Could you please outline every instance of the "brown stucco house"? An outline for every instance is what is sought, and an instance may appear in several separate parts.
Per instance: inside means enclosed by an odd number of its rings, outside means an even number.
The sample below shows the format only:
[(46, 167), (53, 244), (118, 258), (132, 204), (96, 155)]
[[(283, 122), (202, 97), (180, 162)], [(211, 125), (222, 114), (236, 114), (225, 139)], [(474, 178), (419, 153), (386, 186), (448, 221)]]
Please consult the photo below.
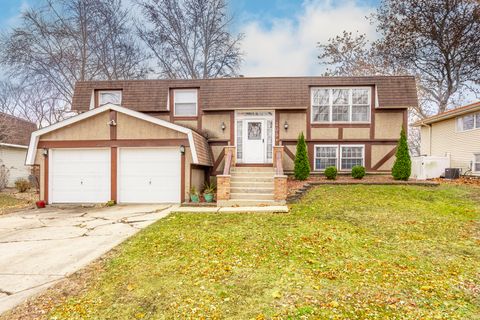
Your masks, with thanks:
[(407, 109), (418, 104), (414, 77), (405, 76), (393, 77), (376, 76), (372, 77), (314, 77), (240, 78), (193, 80), (88, 81), (77, 83), (71, 108), (79, 115), (33, 133), (26, 164), (39, 166), (42, 179), (41, 197), (50, 203), (63, 202), (104, 202), (111, 199), (121, 203), (134, 202), (179, 202), (188, 199), (191, 185), (199, 188), (211, 176), (217, 176), (219, 203), (226, 205), (261, 203), (283, 203), (286, 196), (286, 175), (293, 170), (293, 163), (298, 135), (303, 132), (306, 138), (312, 170), (321, 173), (327, 166), (334, 165), (341, 171), (347, 172), (355, 165), (364, 165), (368, 172), (389, 172), (394, 161), (395, 150), (401, 128), (407, 128)]

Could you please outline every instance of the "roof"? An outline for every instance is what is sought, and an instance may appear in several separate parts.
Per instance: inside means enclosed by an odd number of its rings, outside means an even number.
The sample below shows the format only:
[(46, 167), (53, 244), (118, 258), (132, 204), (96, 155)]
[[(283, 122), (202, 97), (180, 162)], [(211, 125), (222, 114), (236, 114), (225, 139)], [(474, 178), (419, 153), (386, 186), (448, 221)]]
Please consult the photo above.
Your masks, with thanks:
[(112, 104), (107, 104), (102, 106), (80, 114), (52, 125), (33, 132), (30, 141), (26, 159), (26, 165), (33, 165), (35, 161), (35, 157), (38, 144), (40, 137), (45, 134), (72, 124), (89, 118), (109, 110), (113, 110), (142, 120), (168, 128), (183, 133), (187, 135), (192, 156), (193, 163), (196, 164), (208, 166), (212, 166), (213, 164), (210, 154), (209, 149), (204, 147), (208, 145), (207, 139), (192, 130), (167, 121), (163, 120), (120, 106)]
[(91, 81), (77, 82), (74, 93), (72, 104), (72, 110), (83, 111), (89, 110), (94, 90), (122, 90), (122, 105), (142, 112), (151, 112), (168, 111), (168, 93), (171, 88), (198, 88), (200, 105), (204, 111), (257, 108), (276, 109), (307, 109), (310, 104), (309, 86), (377, 86), (378, 108), (406, 108), (418, 105), (415, 77), (411, 76), (369, 76), (367, 77), (271, 77), (249, 78), (245, 77), (192, 80), (127, 80), (105, 81)]
[(413, 126), (419, 126), (426, 125), (442, 121), (449, 119), (454, 118), (461, 115), (477, 111), (480, 111), (480, 101), (478, 101), (473, 103), (453, 109), (424, 119), (418, 121), (413, 124)]
[(23, 119), (6, 114), (0, 112), (0, 127), (2, 134), (0, 137), (0, 142), (4, 145), (9, 145), (10, 147), (19, 146), (27, 146), (29, 142), (31, 133), (37, 129), (36, 124)]

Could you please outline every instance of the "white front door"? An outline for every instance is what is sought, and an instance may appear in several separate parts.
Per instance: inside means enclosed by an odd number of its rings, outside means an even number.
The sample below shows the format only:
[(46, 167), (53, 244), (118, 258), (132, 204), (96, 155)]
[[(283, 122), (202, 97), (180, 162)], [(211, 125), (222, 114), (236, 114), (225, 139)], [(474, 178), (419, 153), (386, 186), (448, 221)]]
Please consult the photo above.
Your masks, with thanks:
[(51, 149), (49, 163), (49, 181), (50, 203), (102, 203), (110, 200), (110, 170), (111, 154), (109, 149)]
[(265, 163), (265, 153), (266, 149), (265, 144), (265, 132), (266, 134), (265, 121), (263, 120), (244, 120), (245, 127), (243, 139), (244, 143), (244, 163)]
[(181, 158), (179, 148), (119, 148), (118, 175), (118, 197), (119, 203), (179, 203), (181, 199), (180, 195), (181, 191)]

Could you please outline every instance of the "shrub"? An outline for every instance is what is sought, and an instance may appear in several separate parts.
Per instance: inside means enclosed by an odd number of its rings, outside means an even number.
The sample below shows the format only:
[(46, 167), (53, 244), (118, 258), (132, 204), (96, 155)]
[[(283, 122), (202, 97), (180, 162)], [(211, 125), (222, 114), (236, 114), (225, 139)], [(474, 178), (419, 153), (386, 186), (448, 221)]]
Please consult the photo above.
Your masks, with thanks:
[(0, 164), (0, 191), (1, 191), (5, 188), (6, 188), (8, 183), (10, 174), (8, 169), (5, 166), (5, 165)]
[(112, 207), (116, 205), (116, 201), (114, 200), (110, 200), (106, 202), (105, 205), (107, 207)]
[(204, 194), (215, 194), (216, 192), (216, 185), (214, 183), (210, 182), (206, 182), (204, 185)]
[(365, 167), (361, 166), (355, 166), (351, 168), (353, 169), (352, 170), (351, 174), (353, 178), (357, 179), (361, 179), (365, 176), (366, 172), (365, 171)]
[(309, 177), (310, 173), (310, 165), (308, 157), (307, 148), (303, 132), (299, 136), (298, 140), (297, 145), (296, 153), (294, 163), (294, 175), (297, 180), (305, 180)]
[(18, 178), (15, 182), (15, 186), (18, 191), (22, 193), (26, 191), (31, 188), (31, 186), (30, 182), (26, 179), (22, 178)]
[(335, 180), (337, 176), (337, 168), (333, 166), (331, 166), (326, 168), (324, 173), (327, 178), (327, 179), (331, 180)]
[(396, 159), (392, 169), (392, 175), (395, 180), (408, 180), (411, 174), (411, 162), (407, 140), (407, 138), (404, 129), (401, 129), (400, 139), (398, 143), (396, 154)]

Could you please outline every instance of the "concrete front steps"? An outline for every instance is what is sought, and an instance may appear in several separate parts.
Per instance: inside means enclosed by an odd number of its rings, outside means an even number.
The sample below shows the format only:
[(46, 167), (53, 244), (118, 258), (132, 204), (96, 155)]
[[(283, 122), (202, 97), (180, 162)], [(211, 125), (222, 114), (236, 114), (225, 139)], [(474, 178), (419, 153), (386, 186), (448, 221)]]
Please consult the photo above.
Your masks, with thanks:
[(231, 168), (230, 191), (230, 199), (217, 202), (217, 206), (225, 206), (229, 207), (234, 206), (275, 206), (285, 204), (285, 201), (274, 201), (274, 181), (275, 169), (272, 167), (262, 167), (235, 167)]

